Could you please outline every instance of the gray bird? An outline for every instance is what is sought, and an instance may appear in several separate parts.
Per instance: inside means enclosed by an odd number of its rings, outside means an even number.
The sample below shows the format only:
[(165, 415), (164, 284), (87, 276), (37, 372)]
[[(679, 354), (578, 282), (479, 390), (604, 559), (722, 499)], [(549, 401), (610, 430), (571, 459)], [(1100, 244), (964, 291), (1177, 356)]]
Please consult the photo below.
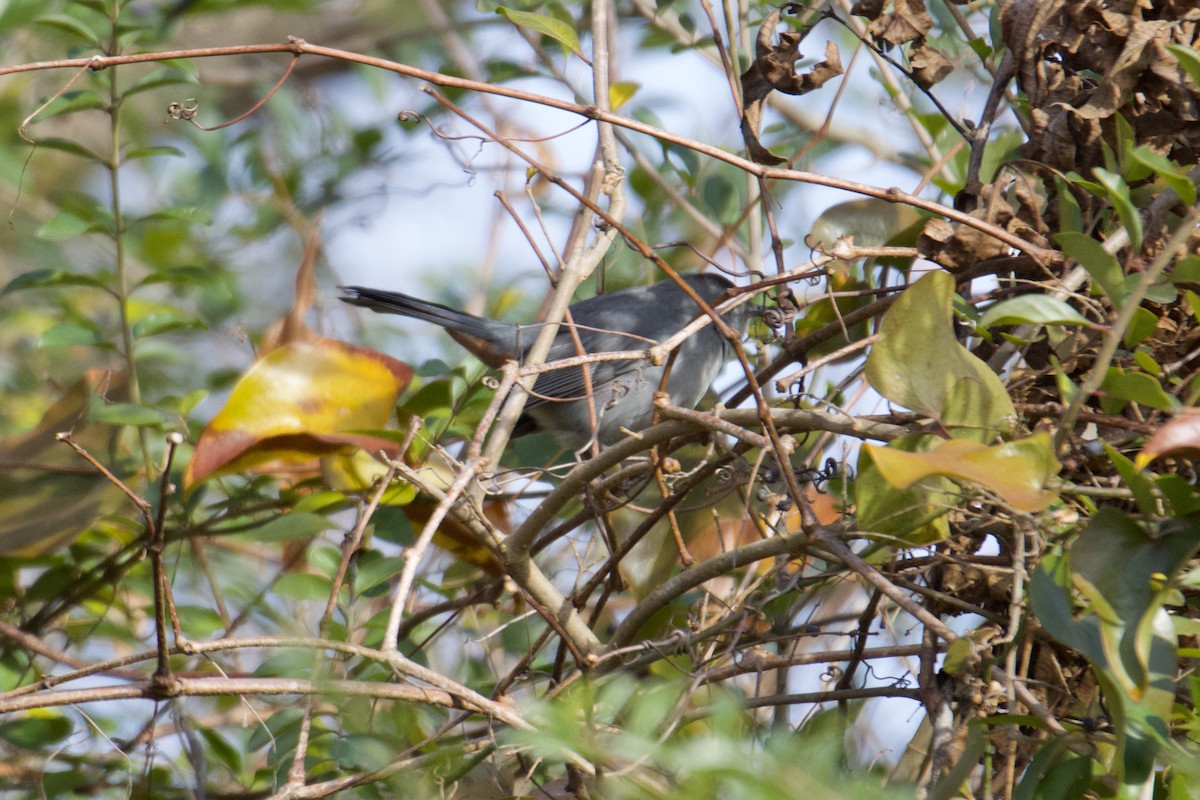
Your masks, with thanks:
[[(703, 311), (672, 279), (651, 285), (635, 287), (598, 296), (570, 305), (571, 316), (585, 354), (645, 349), (672, 336)], [(453, 338), (490, 366), (497, 367), (511, 359), (523, 359), (537, 337), (537, 325), (522, 325), (486, 319), (404, 294), (348, 285), (340, 299), (354, 305), (431, 322), (446, 329)], [(633, 431), (648, 427), (653, 417), (653, 394), (658, 390), (665, 366), (655, 366), (644, 360), (622, 360), (591, 363), (590, 375), (597, 421), (596, 439), (605, 446), (623, 439), (622, 428)], [(513, 435), (542, 431), (551, 433), (564, 446), (579, 450), (589, 444), (593, 435), (582, 369), (575, 367), (540, 374)], [(692, 409), (701, 400), (720, 368), (733, 356), (733, 348), (711, 323), (681, 343), (666, 387), (674, 404)], [(722, 298), (734, 283), (717, 274), (690, 274), (683, 278), (710, 306)], [(565, 320), (558, 330), (546, 362), (580, 355)], [(725, 322), (738, 333), (744, 333), (752, 311), (747, 303), (723, 315)]]

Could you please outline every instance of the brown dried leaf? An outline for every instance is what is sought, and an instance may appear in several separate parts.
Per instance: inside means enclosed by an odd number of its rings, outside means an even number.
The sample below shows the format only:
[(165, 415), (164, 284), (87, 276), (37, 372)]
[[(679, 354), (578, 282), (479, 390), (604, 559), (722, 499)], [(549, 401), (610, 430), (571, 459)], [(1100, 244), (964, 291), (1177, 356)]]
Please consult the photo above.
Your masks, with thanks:
[(928, 224), (918, 240), (918, 249), (922, 256), (931, 260), (952, 272), (962, 272), (982, 260), (1003, 255), (1007, 250), (992, 237), (987, 236), (972, 228), (947, 222), (943, 220), (934, 220)]
[(868, 27), (868, 34), (878, 41), (894, 45), (898, 45), (921, 39), (932, 29), (933, 22), (926, 10), (924, 0), (894, 0), (892, 11), (874, 20)]
[(927, 44), (925, 40), (921, 39), (912, 48), (909, 55), (909, 64), (913, 79), (921, 88), (928, 89), (948, 76), (953, 70), (953, 65), (944, 55)]
[(316, 294), (315, 265), (320, 249), (320, 217), (311, 225), (311, 230), (304, 244), (304, 252), (295, 278), (295, 295), (293, 303), (286, 314), (271, 325), (264, 336), (259, 348), (260, 357), (278, 347), (294, 342), (312, 341), (318, 338), (317, 334), (308, 327), (304, 319), (312, 307)]
[(764, 21), (760, 27), (757, 39), (755, 60), (741, 76), (743, 99), (741, 130), (750, 157), (757, 163), (776, 165), (786, 160), (770, 152), (758, 139), (762, 124), (762, 113), (767, 98), (773, 90), (792, 95), (801, 95), (816, 89), (843, 72), (838, 47), (831, 41), (826, 44), (825, 60), (813, 66), (807, 73), (797, 74), (794, 67), (801, 54), (799, 48), (802, 34), (790, 31), (779, 34), (778, 44), (774, 41), (782, 10), (776, 8)]
[(857, 16), (863, 16), (869, 19), (873, 20), (877, 19), (882, 12), (886, 0), (860, 0), (851, 7), (850, 13)]
[(1123, 116), (1135, 133), (1135, 145), (1145, 144), (1180, 164), (1194, 164), (1200, 158), (1200, 104), (1168, 46), (1179, 45), (1194, 48), (1200, 43), (1200, 10), (1193, 1), (1153, 3), (1153, 14), (1148, 3), (1113, 3), (1100, 0), (1011, 0), (1000, 9), (1003, 40), (1014, 60), (1017, 84), (1028, 100), (1032, 125), (1023, 156), (1059, 169), (1088, 174), (1092, 168), (1104, 165), (1104, 144), (1116, 152), (1118, 126), (1110, 121), (1117, 115)]

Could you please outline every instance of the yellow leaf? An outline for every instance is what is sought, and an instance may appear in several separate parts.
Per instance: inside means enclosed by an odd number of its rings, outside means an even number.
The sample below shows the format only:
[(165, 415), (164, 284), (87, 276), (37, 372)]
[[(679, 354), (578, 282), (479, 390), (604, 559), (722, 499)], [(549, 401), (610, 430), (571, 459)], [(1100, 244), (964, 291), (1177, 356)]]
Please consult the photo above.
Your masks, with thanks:
[(610, 110), (615, 111), (631, 99), (641, 87), (641, 84), (634, 82), (623, 81), (611, 84), (609, 88), (609, 102)]
[(383, 428), (392, 412), (397, 398), (412, 378), (412, 367), (379, 353), (334, 340), (298, 341), (279, 347), (255, 362), (239, 381), (226, 404), (203, 431), (185, 473), (186, 487), (218, 473), (230, 473), (275, 460), (294, 464), (359, 448), (374, 453), (382, 450), (395, 455), (397, 443), (390, 438), (356, 432)]
[(906, 489), (926, 477), (937, 475), (978, 484), (992, 491), (1015, 509), (1025, 512), (1038, 512), (1049, 506), (1057, 496), (1056, 492), (1046, 489), (1047, 480), (1057, 473), (1061, 466), (1055, 457), (1049, 434), (1040, 433), (1026, 439), (989, 447), (978, 442), (962, 439), (950, 439), (929, 452), (906, 452), (887, 447), (865, 445), (880, 472), (889, 483), (900, 489)]

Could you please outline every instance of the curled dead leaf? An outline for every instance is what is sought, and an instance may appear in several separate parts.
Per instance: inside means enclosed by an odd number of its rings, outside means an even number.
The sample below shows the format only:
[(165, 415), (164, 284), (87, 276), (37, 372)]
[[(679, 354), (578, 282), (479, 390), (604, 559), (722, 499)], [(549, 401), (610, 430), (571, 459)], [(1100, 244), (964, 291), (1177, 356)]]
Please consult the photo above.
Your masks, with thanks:
[(843, 72), (839, 50), (834, 42), (826, 42), (825, 60), (815, 65), (807, 73), (796, 73), (795, 66), (801, 55), (799, 47), (805, 33), (791, 31), (780, 33), (776, 44), (775, 35), (783, 10), (789, 10), (792, 4), (787, 4), (768, 15), (760, 27), (757, 38), (755, 60), (741, 76), (743, 103), (741, 126), (743, 138), (751, 159), (757, 163), (776, 165), (787, 161), (771, 152), (758, 140), (766, 98), (775, 90), (790, 95), (801, 95), (816, 89)]

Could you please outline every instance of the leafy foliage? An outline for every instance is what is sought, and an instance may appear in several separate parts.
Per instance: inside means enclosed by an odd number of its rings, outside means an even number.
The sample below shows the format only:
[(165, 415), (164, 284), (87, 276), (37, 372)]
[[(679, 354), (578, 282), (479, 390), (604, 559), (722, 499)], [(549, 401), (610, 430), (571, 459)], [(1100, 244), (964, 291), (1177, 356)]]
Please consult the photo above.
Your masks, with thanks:
[[(740, 4), (670, 0), (360, 3), (353, 14), (325, 0), (122, 3), (118, 0), (14, 0), (1, 5), (0, 188), (10, 212), (0, 264), (0, 762), (4, 796), (703, 797), (1193, 797), (1199, 784), (1200, 436), (1199, 55), (1194, 2), (1158, 0), (1121, 8), (1098, 0)], [(337, 283), (374, 282), (501, 318), (538, 320), (557, 293), (584, 296), (714, 266), (740, 278), (763, 307), (736, 358), (699, 411), (659, 405), (659, 424), (577, 459), (544, 436), (511, 440), (513, 383), (544, 368), (530, 363), (489, 370), (416, 327), (395, 327), (327, 303)]]

